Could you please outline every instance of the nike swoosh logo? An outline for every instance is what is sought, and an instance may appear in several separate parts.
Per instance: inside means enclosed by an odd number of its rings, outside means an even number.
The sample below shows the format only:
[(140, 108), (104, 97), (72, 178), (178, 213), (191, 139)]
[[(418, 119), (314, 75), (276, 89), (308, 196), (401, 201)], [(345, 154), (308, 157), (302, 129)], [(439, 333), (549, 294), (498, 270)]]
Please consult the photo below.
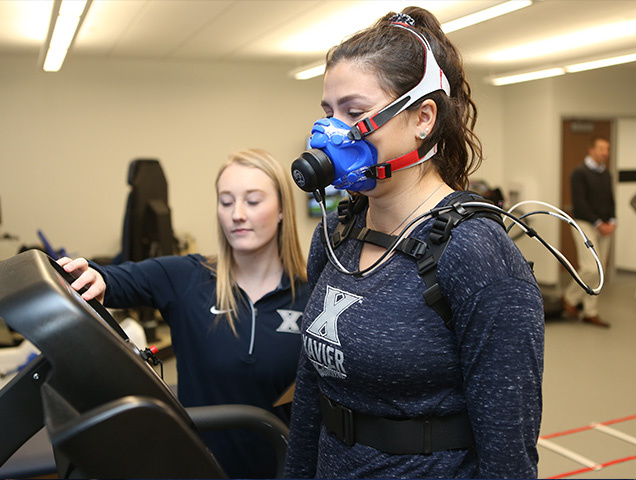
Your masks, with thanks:
[(229, 311), (227, 310), (219, 310), (215, 307), (217, 306), (212, 306), (210, 310), (211, 313), (215, 315), (226, 313)]

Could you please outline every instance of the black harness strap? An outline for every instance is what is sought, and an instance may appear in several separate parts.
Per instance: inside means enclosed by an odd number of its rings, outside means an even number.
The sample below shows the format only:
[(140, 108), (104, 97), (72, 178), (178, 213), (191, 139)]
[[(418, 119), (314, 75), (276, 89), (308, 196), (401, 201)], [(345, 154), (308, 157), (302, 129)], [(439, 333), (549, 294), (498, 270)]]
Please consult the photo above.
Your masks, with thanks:
[(482, 197), (466, 192), (456, 192), (448, 204), (454, 208), (440, 215), (435, 219), (432, 229), (427, 238), (428, 242), (428, 249), (426, 254), (417, 259), (418, 272), (423, 279), (427, 288), (423, 294), (425, 300), (443, 320), (446, 327), (450, 330), (454, 330), (452, 310), (443, 295), (437, 277), (437, 268), (439, 261), (449, 244), (452, 236), (452, 230), (462, 222), (473, 217), (483, 217), (492, 219), (505, 228), (501, 216), (489, 210), (481, 209), (466, 208), (461, 204), (467, 202), (482, 201), (488, 203), (492, 203)]
[(427, 287), (423, 294), (425, 300), (436, 312), (442, 319), (447, 329), (454, 330), (452, 311), (448, 303), (443, 296), (437, 277), (437, 266), (450, 241), (452, 229), (473, 215), (461, 206), (461, 201), (474, 200), (473, 198), (466, 199), (462, 194), (461, 198), (452, 200), (453, 210), (436, 217), (432, 229), (428, 236), (428, 249), (427, 254), (420, 257), (417, 261), (418, 272)]
[[(393, 247), (398, 237), (397, 235), (391, 235), (373, 230), (366, 227), (361, 228), (355, 227), (351, 227), (349, 231), (349, 237), (379, 246), (383, 247), (388, 250)], [(427, 247), (426, 242), (410, 237), (402, 239), (395, 247), (396, 250), (417, 259), (423, 255)]]
[(434, 452), (457, 449), (468, 449), (474, 447), (475, 443), (471, 423), (467, 412), (463, 411), (452, 415), (403, 419), (394, 419), (360, 413), (339, 404), (321, 394), (320, 401), (325, 429), (347, 445), (362, 444), (393, 455), (430, 455)]
[(338, 205), (338, 214), (339, 222), (330, 238), (331, 245), (334, 249), (350, 236), (354, 225), (357, 214), (361, 212), (368, 205), (368, 197), (360, 195), (356, 198), (346, 197), (341, 200)]

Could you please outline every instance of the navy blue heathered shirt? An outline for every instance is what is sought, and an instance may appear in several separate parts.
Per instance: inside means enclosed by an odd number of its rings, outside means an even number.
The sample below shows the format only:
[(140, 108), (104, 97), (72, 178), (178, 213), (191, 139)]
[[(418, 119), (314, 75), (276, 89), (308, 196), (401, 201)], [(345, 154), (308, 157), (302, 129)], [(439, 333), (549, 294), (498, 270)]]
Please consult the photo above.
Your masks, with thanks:
[[(171, 329), (172, 345), (177, 361), (179, 401), (186, 407), (207, 405), (246, 404), (264, 408), (288, 422), (288, 412), (282, 407), (273, 408), (273, 404), (294, 380), (300, 349), (300, 319), (308, 297), (308, 289), (305, 283), (296, 282), (295, 298), (292, 303), (290, 280), (284, 275), (279, 286), (254, 303), (241, 291), (244, 301), (238, 301), (237, 339), (223, 319), (216, 326), (216, 278), (210, 269), (205, 266), (205, 258), (199, 255), (171, 256), (112, 266), (100, 267), (94, 265), (103, 275), (107, 285), (104, 304), (108, 307), (124, 308), (138, 306), (151, 306), (157, 308)], [(263, 436), (253, 431), (236, 429), (204, 433), (204, 440), (230, 478), (273, 478), (276, 472), (274, 450)]]
[[(317, 230), (313, 236), (308, 268), (311, 295), (302, 321), (303, 345), (292, 412), (291, 435), (286, 468), (288, 478), (536, 478), (538, 457), (536, 446), (541, 421), (544, 324), (542, 298), (530, 267), (504, 230), (491, 220), (475, 217), (456, 227), (437, 270), (440, 287), (454, 314), (455, 332), (448, 330), (439, 316), (425, 303), (422, 294), (426, 288), (413, 259), (398, 252), (371, 274), (361, 278), (341, 274), (327, 261)], [(359, 443), (349, 447), (321, 427), (319, 391), (338, 403), (361, 413), (397, 419), (446, 415), (467, 411), (475, 434), (476, 448), (437, 452), (430, 455), (390, 455)], [(357, 270), (362, 242), (347, 239), (335, 252), (348, 271)], [(432, 220), (418, 226), (411, 235), (424, 240), (432, 225)], [(327, 222), (332, 232), (337, 220), (333, 214)], [(364, 212), (356, 220), (356, 226), (364, 227)]]

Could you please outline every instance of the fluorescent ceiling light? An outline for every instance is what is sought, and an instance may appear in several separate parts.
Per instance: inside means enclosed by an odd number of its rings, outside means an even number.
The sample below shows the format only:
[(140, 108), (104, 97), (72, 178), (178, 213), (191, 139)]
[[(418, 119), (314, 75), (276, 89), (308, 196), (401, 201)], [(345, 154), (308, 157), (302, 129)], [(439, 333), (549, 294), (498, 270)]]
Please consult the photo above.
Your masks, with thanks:
[(297, 80), (304, 80), (312, 78), (324, 74), (326, 65), (322, 62), (316, 64), (316, 63), (304, 66), (290, 72), (290, 76)]
[(517, 83), (545, 78), (562, 75), (566, 73), (575, 73), (593, 69), (601, 68), (628, 63), (632, 62), (636, 62), (636, 53), (627, 54), (573, 64), (561, 67), (557, 67), (531, 72), (516, 74), (510, 74), (499, 76), (491, 76), (486, 79), (487, 83), (497, 86), (507, 85)]
[(517, 83), (546, 78), (562, 75), (566, 73), (564, 67), (557, 67), (538, 71), (510, 75), (490, 78), (489, 80), (492, 85), (499, 86)]
[(496, 52), (488, 57), (494, 61), (506, 61), (533, 58), (539, 57), (596, 44), (628, 36), (633, 36), (636, 31), (636, 20), (631, 20), (616, 23), (603, 25), (592, 28), (569, 33), (557, 37), (547, 38), (537, 42), (530, 43)]
[(487, 9), (447, 22), (442, 25), (442, 30), (447, 34), (491, 19), (532, 5), (532, 0), (510, 0), (508, 1)]
[(64, 61), (68, 51), (85, 17), (92, 0), (55, 0), (52, 8), (51, 17), (47, 39), (43, 47), (43, 54), (42, 68), (48, 72), (58, 72)]
[(616, 65), (633, 62), (636, 62), (636, 52), (631, 54), (623, 55), (614, 57), (574, 64), (565, 67), (566, 72), (573, 73)]
[(62, 17), (69, 16), (80, 17), (84, 11), (88, 0), (64, 0), (60, 6), (59, 15)]
[[(464, 28), (526, 7), (532, 5), (533, 0), (510, 0), (500, 4), (446, 23), (441, 25), (442, 31), (446, 33)], [(322, 46), (325, 50), (341, 40), (333, 40), (333, 37), (328, 37), (327, 32), (333, 34), (342, 30), (337, 26), (326, 29), (321, 28), (318, 32), (304, 32), (302, 37), (295, 37), (289, 41), (290, 49), (292, 44), (296, 48), (309, 44), (315, 45), (316, 38), (320, 38), (324, 41), (330, 38), (326, 44)], [(325, 69), (324, 63), (308, 65), (290, 72), (290, 75), (299, 80), (309, 79), (324, 73)], [(344, 22), (348, 29), (347, 31), (351, 32), (351, 17), (347, 15), (340, 15), (340, 19)], [(359, 28), (367, 27), (366, 23)], [(342, 35), (338, 34), (338, 38), (342, 38)]]
[(342, 2), (337, 11), (332, 15), (325, 16), (320, 14), (318, 8), (316, 17), (301, 29), (299, 33), (283, 40), (279, 47), (286, 52), (301, 53), (306, 55), (321, 54), (333, 46), (338, 44), (346, 37), (373, 24), (378, 19), (390, 11), (399, 11), (414, 3), (431, 11), (446, 11), (453, 7), (453, 3), (469, 3), (473, 0), (465, 0), (458, 2), (448, 2), (448, 0), (428, 0), (424, 1), (394, 0), (374, 0), (362, 2)]

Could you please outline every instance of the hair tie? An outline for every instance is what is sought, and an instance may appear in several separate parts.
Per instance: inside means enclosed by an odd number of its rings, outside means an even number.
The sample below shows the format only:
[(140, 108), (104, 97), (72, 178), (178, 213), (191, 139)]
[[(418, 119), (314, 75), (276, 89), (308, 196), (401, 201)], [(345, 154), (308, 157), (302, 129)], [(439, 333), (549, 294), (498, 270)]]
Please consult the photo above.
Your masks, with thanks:
[(410, 16), (406, 14), (402, 13), (398, 13), (389, 19), (391, 23), (400, 23), (405, 24), (411, 26), (415, 26), (415, 20)]

